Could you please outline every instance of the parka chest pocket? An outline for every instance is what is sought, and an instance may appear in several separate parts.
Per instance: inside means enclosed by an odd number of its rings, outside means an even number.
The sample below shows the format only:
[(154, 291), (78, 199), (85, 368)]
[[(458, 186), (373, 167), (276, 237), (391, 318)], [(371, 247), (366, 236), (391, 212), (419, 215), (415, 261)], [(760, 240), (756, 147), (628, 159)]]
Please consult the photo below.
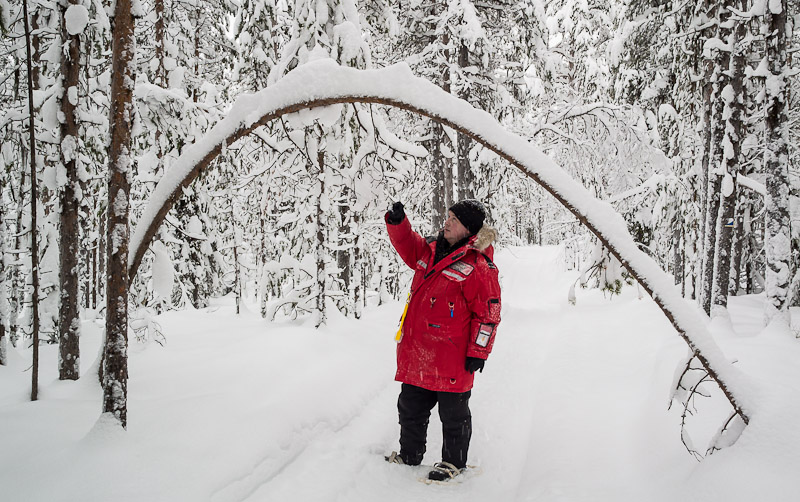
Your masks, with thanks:
[(455, 291), (450, 291), (450, 284), (446, 288), (442, 288), (437, 291), (438, 296), (430, 296), (430, 311), (427, 317), (429, 330), (437, 331), (446, 329), (450, 323), (450, 319), (454, 317), (456, 304), (453, 300), (456, 293)]

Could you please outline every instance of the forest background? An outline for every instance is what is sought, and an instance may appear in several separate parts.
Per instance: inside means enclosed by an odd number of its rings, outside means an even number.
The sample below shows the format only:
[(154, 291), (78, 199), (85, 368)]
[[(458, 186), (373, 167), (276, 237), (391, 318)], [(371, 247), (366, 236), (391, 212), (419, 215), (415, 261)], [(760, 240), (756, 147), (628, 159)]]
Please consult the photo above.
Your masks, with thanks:
[[(469, 0), (428, 2), (299, 0), (293, 3), (255, 0), (33, 1), (23, 3), (0, 0), (2, 31), (0, 90), (1, 186), (0, 229), (0, 365), (11, 347), (58, 343), (60, 379), (78, 379), (80, 317), (108, 317), (116, 280), (128, 274), (111, 268), (111, 257), (127, 246), (128, 224), (136, 224), (155, 186), (183, 151), (223, 118), (236, 97), (271, 86), (297, 66), (325, 57), (361, 70), (405, 62), (413, 72), (491, 114), (507, 129), (528, 139), (592, 192), (623, 215), (636, 242), (710, 315), (725, 315), (728, 295), (766, 293), (766, 317), (786, 316), (790, 305), (800, 305), (800, 166), (797, 148), (799, 78), (791, 63), (798, 46), (798, 2), (784, 0), (622, 1), (538, 0), (473, 2)], [(361, 103), (288, 115), (227, 147), (173, 207), (129, 286), (122, 333), (139, 343), (164, 341), (154, 316), (165, 310), (207, 306), (211, 298), (231, 294), (256, 299), (262, 316), (270, 320), (305, 319), (322, 326), (329, 308), (358, 319), (370, 299), (377, 303), (404, 295), (408, 274), (383, 233), (383, 214), (389, 202), (399, 199), (421, 233), (435, 234), (452, 202), (469, 197), (485, 202), (500, 245), (562, 244), (572, 266), (583, 269), (579, 284), (617, 293), (630, 279), (578, 220), (538, 185), (491, 152), (454, 130), (401, 110)], [(128, 53), (129, 61), (112, 72), (112, 49)], [(128, 137), (113, 136), (115, 120), (121, 125)], [(115, 80), (130, 92), (118, 95)]]

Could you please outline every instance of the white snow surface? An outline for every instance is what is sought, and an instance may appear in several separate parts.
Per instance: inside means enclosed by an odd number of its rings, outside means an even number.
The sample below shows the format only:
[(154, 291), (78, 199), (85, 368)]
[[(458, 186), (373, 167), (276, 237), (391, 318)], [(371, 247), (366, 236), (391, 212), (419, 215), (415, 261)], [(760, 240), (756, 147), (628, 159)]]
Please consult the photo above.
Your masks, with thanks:
[(608, 241), (651, 288), (658, 300), (668, 308), (694, 348), (702, 353), (721, 380), (726, 383), (740, 408), (749, 416), (757, 413), (759, 399), (765, 390), (743, 377), (717, 345), (706, 329), (707, 317), (684, 302), (670, 275), (666, 274), (655, 261), (638, 248), (628, 232), (626, 223), (610, 204), (600, 201), (527, 140), (506, 130), (490, 115), (449, 94), (427, 80), (413, 76), (408, 66), (402, 63), (378, 70), (359, 70), (339, 66), (331, 59), (320, 59), (300, 66), (266, 89), (238, 98), (225, 118), (216, 124), (202, 140), (186, 148), (154, 190), (131, 237), (129, 260), (130, 266), (143, 242), (145, 230), (154, 220), (160, 208), (201, 159), (216, 147), (225, 143), (235, 131), (248, 127), (265, 117), (316, 99), (378, 98), (424, 111), (473, 133), (491, 148), (517, 160), (525, 170), (547, 183), (564, 200), (579, 211)]
[[(250, 311), (236, 317), (232, 298), (219, 299), (210, 309), (166, 313), (158, 317), (167, 344), (130, 345), (128, 431), (100, 418), (102, 395), (90, 357), (83, 357), (79, 382), (57, 381), (57, 347), (42, 346), (40, 401), (29, 402), (29, 351), (10, 349), (10, 366), (0, 367), (0, 480), (4, 501), (165, 501), (174, 502), (345, 501), (349, 502), (500, 501), (716, 502), (795, 501), (800, 490), (800, 427), (800, 346), (791, 334), (762, 326), (763, 296), (731, 298), (729, 330), (710, 326), (721, 345), (737, 360), (742, 372), (770, 390), (736, 444), (696, 463), (680, 443), (680, 409), (666, 410), (673, 376), (687, 349), (651, 299), (639, 299), (635, 287), (624, 288), (622, 296), (606, 299), (598, 290), (577, 290), (577, 306), (568, 305), (567, 292), (578, 272), (564, 272), (560, 248), (509, 248), (497, 252), (504, 303), (497, 343), (484, 372), (477, 375), (471, 402), (474, 430), (468, 463), (478, 467), (447, 486), (420, 484), (426, 469), (386, 464), (382, 456), (397, 448), (398, 435), (393, 332), (403, 304), (396, 302), (366, 308), (361, 321), (346, 320), (330, 312), (328, 325), (318, 331), (308, 325), (267, 323)], [(693, 443), (702, 449), (731, 409), (711, 387), (713, 398), (697, 402), (699, 412), (688, 421)], [(87, 319), (82, 326), (81, 353), (97, 355), (103, 328)], [(441, 442), (440, 424), (434, 409), (425, 464), (438, 461)]]

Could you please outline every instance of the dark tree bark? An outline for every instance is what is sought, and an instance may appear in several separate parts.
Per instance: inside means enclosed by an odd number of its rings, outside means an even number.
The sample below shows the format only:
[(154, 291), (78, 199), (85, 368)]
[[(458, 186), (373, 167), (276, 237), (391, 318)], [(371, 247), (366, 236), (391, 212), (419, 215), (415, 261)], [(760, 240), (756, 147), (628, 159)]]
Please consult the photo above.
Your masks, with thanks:
[(233, 233), (233, 247), (234, 269), (234, 288), (236, 307), (236, 313), (241, 314), (241, 297), (242, 293), (241, 280), (240, 265), (238, 251), (237, 221), (237, 216), (235, 212), (235, 197), (229, 190), (229, 198), (231, 206), (231, 221)]
[(766, 272), (765, 277), (767, 301), (765, 314), (768, 320), (779, 316), (789, 323), (788, 297), (791, 278), (791, 236), (790, 232), (788, 154), (788, 86), (786, 81), (787, 63), (787, 0), (768, 2), (768, 9), (780, 6), (780, 12), (767, 12), (766, 55), (772, 82), (767, 85), (765, 130), (767, 142), (765, 152), (765, 166), (767, 194), (765, 208), (765, 240)]
[(155, 58), (157, 62), (157, 67), (155, 73), (155, 83), (160, 86), (166, 87), (166, 70), (164, 66), (164, 61), (165, 25), (165, 15), (164, 0), (154, 0), (155, 20), (154, 26), (156, 42), (155, 47)]
[(268, 207), (262, 203), (259, 212), (259, 239), (258, 268), (259, 272), (258, 281), (259, 289), (261, 293), (260, 306), (260, 310), (262, 318), (266, 318), (267, 314), (267, 303), (268, 291), (264, 284), (265, 280), (265, 275), (264, 270), (266, 262), (267, 244), (266, 228)]
[[(3, 216), (4, 205), (0, 202), (0, 365), (7, 365), (7, 345), (8, 337), (6, 331), (6, 321), (8, 318), (8, 308), (6, 295), (7, 287), (6, 281), (5, 244), (5, 226)], [(0, 197), (3, 193), (4, 182), (0, 181)]]
[[(707, 58), (703, 63), (705, 77), (702, 84), (703, 140), (702, 166), (699, 181), (700, 208), (702, 208), (702, 217), (701, 234), (703, 238), (701, 256), (700, 276), (696, 282), (699, 286), (697, 293), (699, 302), (708, 315), (710, 314), (711, 294), (711, 286), (713, 278), (713, 263), (714, 251), (713, 246), (716, 240), (714, 219), (718, 210), (718, 198), (709, 199), (709, 193), (715, 193), (719, 192), (719, 186), (712, 186), (715, 177), (711, 175), (711, 162), (713, 115), (713, 105), (714, 83), (712, 78), (715, 66), (713, 60)], [(714, 18), (713, 8), (709, 6), (710, 1), (706, 0), (697, 9), (696, 14), (702, 13)], [(698, 49), (702, 47), (704, 40), (713, 36), (709, 29), (705, 29), (698, 38)]]
[(361, 213), (357, 211), (352, 212), (353, 222), (352, 229), (354, 242), (353, 253), (353, 269), (352, 274), (354, 279), (353, 292), (354, 306), (355, 308), (354, 315), (356, 319), (360, 319), (362, 315), (363, 309), (366, 305), (366, 297), (365, 293), (367, 286), (367, 282), (366, 267), (363, 262), (361, 248)]
[(236, 314), (240, 314), (241, 300), (241, 291), (240, 268), (238, 256), (238, 244), (235, 235), (235, 224), (234, 226), (234, 243), (233, 247), (234, 263), (234, 269), (235, 273), (234, 284), (235, 295), (236, 305)]
[(338, 273), (338, 278), (342, 285), (342, 292), (348, 300), (345, 303), (345, 315), (350, 315), (349, 307), (353, 304), (352, 300), (351, 287), (352, 283), (355, 279), (352, 275), (353, 270), (351, 258), (352, 240), (350, 233), (350, 219), (353, 213), (350, 206), (349, 199), (349, 187), (343, 186), (339, 195), (340, 199), (338, 204), (339, 220), (337, 250), (335, 251)]
[[(157, 64), (155, 75), (155, 84), (163, 87), (167, 87), (166, 70), (164, 64), (164, 52), (166, 27), (164, 0), (154, 0), (154, 7), (156, 18), (154, 26), (156, 40), (155, 49), (155, 57)], [(156, 170), (156, 175), (161, 175), (163, 159), (163, 150), (161, 146), (161, 141), (162, 131), (158, 128), (155, 132), (155, 142), (156, 154), (158, 161), (158, 166)]]
[(709, 172), (709, 178), (708, 185), (706, 189), (706, 209), (705, 213), (706, 229), (704, 236), (703, 249), (701, 287), (700, 296), (701, 304), (706, 314), (710, 315), (711, 311), (713, 278), (714, 274), (714, 264), (716, 252), (716, 236), (717, 230), (716, 226), (717, 216), (719, 212), (720, 199), (721, 179), (718, 175)]
[(66, 47), (62, 51), (61, 69), (63, 78), (61, 102), (61, 111), (65, 119), (61, 124), (61, 160), (66, 172), (67, 180), (60, 194), (60, 242), (59, 255), (60, 259), (59, 348), (59, 380), (77, 380), (80, 375), (79, 340), (80, 332), (79, 297), (79, 234), (78, 215), (80, 202), (76, 196), (80, 191), (77, 169), (78, 124), (76, 115), (77, 95), (80, 71), (80, 35), (69, 35), (64, 18), (68, 5), (77, 4), (79, 0), (72, 0), (61, 6), (61, 39)]
[(104, 393), (103, 412), (112, 414), (123, 427), (127, 428), (127, 384), (128, 378), (127, 355), (128, 344), (127, 329), (129, 281), (127, 271), (129, 236), (129, 207), (130, 177), (133, 164), (130, 148), (134, 104), (132, 100), (135, 77), (134, 55), (135, 51), (134, 26), (130, 0), (117, 0), (114, 14), (113, 29), (110, 132), (111, 138), (109, 153), (106, 253), (107, 257), (106, 272), (106, 335), (104, 355), (104, 372), (103, 387)]
[(107, 216), (107, 211), (102, 211), (97, 215), (99, 228), (98, 235), (98, 240), (96, 244), (96, 254), (95, 289), (93, 295), (93, 308), (97, 308), (97, 296), (102, 301), (105, 296), (105, 290), (104, 288), (105, 282), (107, 258), (106, 254)]
[(31, 224), (30, 228), (32, 283), (32, 377), (31, 400), (35, 402), (38, 398), (39, 334), (39, 319), (38, 300), (39, 286), (38, 267), (37, 212), (38, 197), (36, 167), (36, 152), (33, 95), (34, 86), (33, 81), (33, 70), (31, 54), (31, 33), (29, 21), (28, 6), (27, 0), (23, 0), (23, 11), (25, 31), (28, 81), (29, 140), (30, 148), (30, 178)]
[[(737, 196), (737, 179), (741, 163), (741, 143), (744, 137), (742, 118), (744, 106), (744, 83), (745, 53), (743, 43), (746, 33), (745, 22), (735, 22), (735, 28), (720, 28), (720, 39), (729, 41), (734, 53), (730, 55), (727, 73), (727, 89), (722, 89), (718, 98), (723, 101), (723, 135), (720, 147), (723, 170), (730, 179), (731, 191), (721, 193), (720, 206), (717, 221), (717, 231), (716, 252), (714, 268), (714, 285), (712, 291), (712, 302), (715, 307), (727, 308), (730, 274), (731, 254)], [(746, 5), (734, 6), (735, 2), (729, 2), (723, 7), (727, 14), (723, 22), (723, 26), (734, 19), (729, 13), (731, 8), (746, 9)]]
[(679, 219), (673, 230), (672, 255), (673, 260), (672, 265), (674, 281), (675, 285), (684, 283), (683, 256), (683, 250), (682, 241), (683, 229), (680, 223), (682, 223)]
[[(702, 307), (709, 316), (714, 297), (714, 278), (717, 253), (719, 222), (718, 220), (721, 202), (722, 177), (724, 172), (724, 150), (722, 143), (725, 136), (725, 121), (723, 117), (725, 110), (725, 103), (722, 97), (723, 90), (729, 83), (729, 77), (726, 72), (730, 63), (730, 54), (726, 51), (717, 49), (712, 65), (711, 78), (712, 88), (711, 92), (706, 98), (710, 100), (711, 118), (711, 127), (710, 142), (707, 147), (709, 153), (708, 176), (708, 183), (706, 199), (705, 226), (702, 274)], [(724, 41), (730, 29), (718, 28), (717, 37)], [(727, 20), (731, 14), (726, 10), (719, 13), (719, 17)]]
[(744, 213), (745, 204), (749, 204), (749, 200), (740, 191), (738, 197), (734, 219), (734, 228), (731, 247), (731, 257), (730, 276), (728, 290), (728, 295), (733, 296), (737, 295), (740, 289), (741, 273), (741, 265), (745, 242)]
[(322, 201), (325, 190), (325, 156), (324, 151), (318, 151), (318, 182), (319, 192), (316, 204), (316, 219), (317, 223), (316, 242), (316, 263), (317, 267), (316, 274), (317, 289), (316, 306), (316, 314), (315, 327), (319, 327), (326, 322), (325, 302), (326, 292), (326, 282), (327, 276), (325, 264), (326, 259), (324, 246), (325, 238), (324, 213), (322, 206)]

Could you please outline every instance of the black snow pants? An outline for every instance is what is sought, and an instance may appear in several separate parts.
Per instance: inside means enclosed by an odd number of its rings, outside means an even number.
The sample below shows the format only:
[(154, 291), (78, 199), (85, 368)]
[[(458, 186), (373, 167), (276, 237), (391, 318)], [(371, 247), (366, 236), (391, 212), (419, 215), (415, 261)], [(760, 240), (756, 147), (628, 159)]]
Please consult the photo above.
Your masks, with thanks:
[(440, 392), (432, 391), (403, 383), (398, 401), (399, 421), (401, 426), (400, 441), (400, 456), (408, 465), (420, 465), (426, 450), (426, 435), (432, 408), (438, 403), (438, 410), (442, 425), (443, 440), (442, 460), (461, 468), (466, 467), (468, 450), (472, 431), (471, 413), (469, 407), (470, 391), (463, 393)]

